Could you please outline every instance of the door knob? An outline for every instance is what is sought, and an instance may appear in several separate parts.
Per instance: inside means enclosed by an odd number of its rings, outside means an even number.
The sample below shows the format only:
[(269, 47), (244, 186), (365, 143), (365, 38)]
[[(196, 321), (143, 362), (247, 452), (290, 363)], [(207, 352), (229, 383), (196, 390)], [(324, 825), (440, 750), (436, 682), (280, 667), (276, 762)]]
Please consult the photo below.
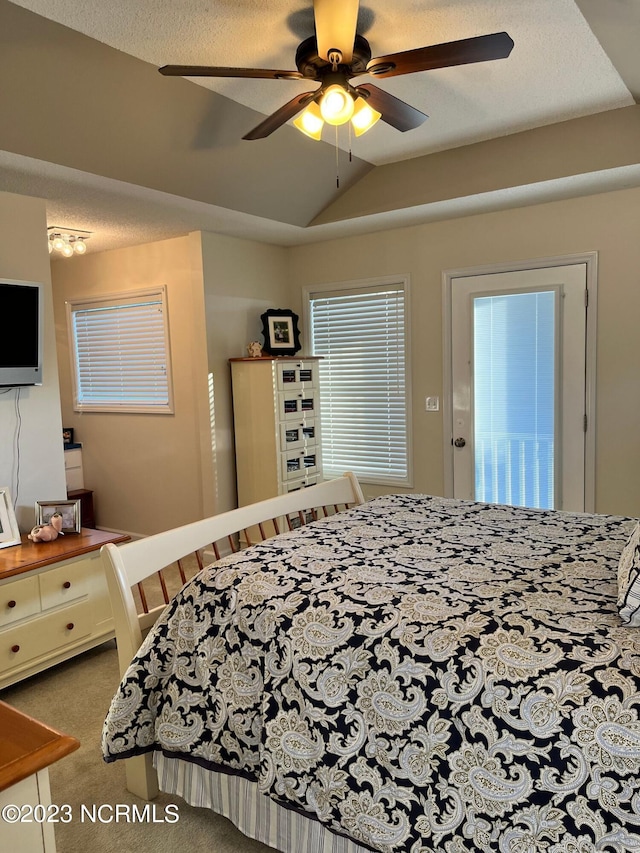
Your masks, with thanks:
[(466, 440), (462, 437), (459, 437), (455, 439), (454, 443), (455, 447), (459, 448), (463, 448), (466, 444)]

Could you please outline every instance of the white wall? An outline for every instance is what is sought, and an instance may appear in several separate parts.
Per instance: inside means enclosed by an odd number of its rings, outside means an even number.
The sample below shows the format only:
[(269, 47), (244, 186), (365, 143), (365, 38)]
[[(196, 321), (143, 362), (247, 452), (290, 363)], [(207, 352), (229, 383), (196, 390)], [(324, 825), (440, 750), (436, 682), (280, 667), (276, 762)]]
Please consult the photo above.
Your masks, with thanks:
[(248, 240), (244, 240), (202, 232), (202, 247), (209, 367), (214, 385), (216, 502), (220, 512), (237, 506), (232, 403), (229, 358), (247, 356), (246, 345), (253, 340), (263, 342), (260, 315), (269, 308), (288, 308), (291, 296), (288, 286), (286, 249)]
[[(30, 530), (34, 523), (34, 505), (36, 500), (66, 500), (60, 399), (53, 316), (51, 279), (47, 240), (46, 208), (44, 200), (0, 192), (0, 279), (43, 282), (45, 286), (45, 325), (43, 385), (18, 389), (0, 389), (0, 485), (9, 488), (16, 510), (17, 520), (22, 532)], [(0, 318), (0, 335), (11, 335), (11, 330), (6, 318)]]

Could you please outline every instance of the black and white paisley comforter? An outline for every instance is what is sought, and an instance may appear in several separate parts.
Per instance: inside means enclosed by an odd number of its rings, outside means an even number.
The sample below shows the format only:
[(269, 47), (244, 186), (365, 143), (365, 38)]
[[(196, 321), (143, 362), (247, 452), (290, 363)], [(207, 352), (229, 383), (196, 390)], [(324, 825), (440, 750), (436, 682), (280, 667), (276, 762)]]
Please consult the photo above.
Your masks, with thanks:
[(506, 853), (590, 853), (598, 851), (640, 851), (640, 630), (622, 626), (616, 610), (616, 566), (634, 522), (624, 518), (538, 511), (412, 495), (388, 496), (231, 556), (202, 572), (182, 589), (145, 642), (113, 700), (103, 734), (107, 761), (151, 750), (255, 779), (264, 793), (377, 851), (457, 853), (473, 850)]

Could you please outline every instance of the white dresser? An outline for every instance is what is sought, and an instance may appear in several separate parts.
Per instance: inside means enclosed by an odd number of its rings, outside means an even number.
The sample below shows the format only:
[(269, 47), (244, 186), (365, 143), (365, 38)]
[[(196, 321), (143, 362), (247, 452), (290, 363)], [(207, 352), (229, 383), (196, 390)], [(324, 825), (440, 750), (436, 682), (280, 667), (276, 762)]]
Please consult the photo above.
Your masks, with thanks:
[(314, 484), (322, 479), (318, 357), (271, 357), (231, 359), (238, 501), (241, 506)]
[(68, 534), (52, 542), (34, 543), (22, 536), (22, 544), (0, 550), (0, 689), (23, 679), (106, 641), (114, 636), (113, 617), (99, 548), (107, 542), (124, 542), (129, 536), (82, 528), (81, 534)]

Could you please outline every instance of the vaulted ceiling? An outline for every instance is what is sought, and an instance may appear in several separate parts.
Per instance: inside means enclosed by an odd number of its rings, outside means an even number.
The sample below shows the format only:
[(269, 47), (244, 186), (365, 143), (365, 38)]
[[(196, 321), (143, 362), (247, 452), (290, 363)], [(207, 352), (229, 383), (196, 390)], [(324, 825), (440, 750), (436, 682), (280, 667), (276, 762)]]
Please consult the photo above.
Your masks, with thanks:
[(296, 46), (313, 32), (312, 4), (283, 0), (109, 0), (0, 0), (0, 189), (47, 198), (48, 223), (92, 231), (91, 250), (137, 243), (202, 229), (287, 245), (510, 205), (640, 184), (640, 64), (637, 59), (640, 7), (634, 0), (426, 0), (370, 0), (360, 6), (358, 31), (368, 39), (374, 56), (501, 31), (509, 32), (516, 44), (509, 58), (375, 81), (378, 85), (430, 116), (421, 127), (402, 133), (381, 121), (363, 137), (350, 140), (344, 127), (315, 143), (287, 124), (263, 140), (243, 141), (243, 135), (293, 96), (310, 88), (307, 81), (162, 77), (156, 69), (165, 63), (294, 69)]

